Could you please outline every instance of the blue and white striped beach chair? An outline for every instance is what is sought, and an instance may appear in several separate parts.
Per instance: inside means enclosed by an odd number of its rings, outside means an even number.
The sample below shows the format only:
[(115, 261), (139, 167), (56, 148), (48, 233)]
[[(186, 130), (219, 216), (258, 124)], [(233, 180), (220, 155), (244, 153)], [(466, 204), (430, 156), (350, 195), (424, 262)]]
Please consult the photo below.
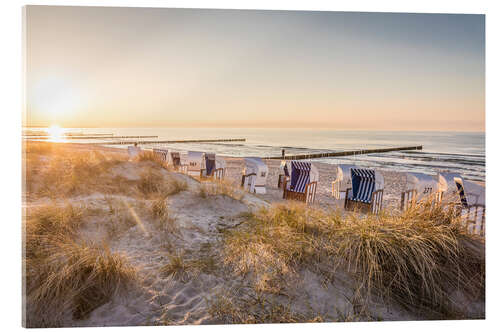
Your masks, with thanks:
[(285, 176), (283, 184), (283, 199), (289, 199), (301, 201), (311, 204), (314, 203), (319, 174), (315, 166), (310, 162), (288, 161), (285, 165), (286, 170), (290, 176)]
[(379, 172), (370, 169), (352, 168), (351, 169), (352, 188), (347, 190), (344, 207), (347, 210), (358, 210), (362, 212), (370, 212), (376, 214), (380, 212), (382, 208), (383, 192), (383, 188), (384, 184), (383, 177)]

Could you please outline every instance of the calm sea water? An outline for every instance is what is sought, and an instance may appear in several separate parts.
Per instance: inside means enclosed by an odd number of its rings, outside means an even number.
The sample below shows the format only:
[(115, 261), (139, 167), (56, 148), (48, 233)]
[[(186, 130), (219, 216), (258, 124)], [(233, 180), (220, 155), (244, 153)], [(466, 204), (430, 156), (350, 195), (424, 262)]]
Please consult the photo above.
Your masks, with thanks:
[[(108, 133), (116, 136), (137, 135), (157, 135), (159, 139), (137, 139), (141, 140), (165, 140), (231, 138), (245, 138), (246, 142), (191, 144), (163, 144), (145, 145), (145, 147), (161, 147), (184, 150), (210, 151), (221, 155), (238, 157), (249, 156), (281, 156), (281, 149), (285, 148), (287, 154), (301, 154), (361, 149), (423, 145), (423, 151), (392, 152), (377, 154), (361, 155), (348, 157), (315, 159), (314, 161), (334, 164), (343, 163), (354, 164), (365, 167), (374, 167), (388, 170), (422, 172), (430, 174), (444, 170), (461, 173), (466, 179), (485, 181), (485, 132), (412, 132), (390, 131), (346, 131), (307, 129), (264, 129), (230, 128), (73, 128), (67, 132), (89, 134)], [(100, 140), (62, 140), (72, 142), (109, 142), (117, 139), (102, 139)], [(45, 130), (30, 127), (29, 131)], [(124, 148), (127, 146), (112, 146)]]

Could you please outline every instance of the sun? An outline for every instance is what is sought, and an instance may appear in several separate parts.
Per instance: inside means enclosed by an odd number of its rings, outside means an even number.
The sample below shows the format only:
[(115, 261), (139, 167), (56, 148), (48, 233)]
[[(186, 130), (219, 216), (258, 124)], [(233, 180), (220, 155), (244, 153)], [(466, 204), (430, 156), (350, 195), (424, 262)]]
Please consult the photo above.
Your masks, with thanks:
[(64, 133), (64, 129), (57, 125), (51, 125), (47, 130), (48, 133), (51, 141), (61, 141)]

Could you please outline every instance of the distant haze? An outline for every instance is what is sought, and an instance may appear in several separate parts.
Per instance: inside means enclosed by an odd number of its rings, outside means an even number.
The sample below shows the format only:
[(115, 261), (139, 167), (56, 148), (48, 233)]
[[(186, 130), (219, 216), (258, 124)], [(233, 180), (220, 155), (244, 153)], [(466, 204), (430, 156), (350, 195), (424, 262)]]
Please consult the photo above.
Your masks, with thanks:
[(26, 6), (27, 75), (26, 80), (27, 126), (102, 127), (291, 127), (384, 130), (433, 130), (484, 131), (485, 118), (485, 16), (479, 15), (407, 14), (282, 11), (170, 9)]

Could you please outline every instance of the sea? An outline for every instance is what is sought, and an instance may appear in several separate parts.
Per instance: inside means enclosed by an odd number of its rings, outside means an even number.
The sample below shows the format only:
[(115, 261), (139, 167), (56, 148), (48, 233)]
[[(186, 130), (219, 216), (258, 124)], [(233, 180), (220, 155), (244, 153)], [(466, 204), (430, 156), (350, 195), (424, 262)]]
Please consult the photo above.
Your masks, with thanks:
[[(141, 144), (142, 147), (155, 148), (161, 147), (183, 151), (189, 150), (211, 152), (224, 156), (237, 157), (257, 156), (262, 157), (281, 156), (281, 150), (285, 148), (285, 154), (307, 154), (346, 151), (364, 149), (413, 146), (422, 145), (423, 150), (401, 151), (350, 156), (313, 159), (314, 161), (332, 164), (354, 164), (361, 167), (369, 167), (395, 171), (418, 172), (429, 174), (434, 174), (439, 171), (460, 173), (465, 179), (485, 182), (485, 132), (379, 131), (359, 131), (315, 129), (227, 128), (65, 128), (63, 133), (69, 133), (75, 136), (102, 136), (106, 135), (119, 136), (158, 136), (158, 138), (130, 139), (108, 138), (89, 139), (85, 138), (71, 139), (58, 136), (37, 137), (37, 140), (57, 141), (61, 142), (96, 143), (103, 145), (126, 149), (127, 145), (109, 145), (116, 141), (127, 141), (211, 139), (245, 138), (246, 142), (192, 143), (166, 144)], [(43, 134), (47, 128), (24, 128), (24, 135)], [(34, 139), (34, 135), (24, 137)]]

